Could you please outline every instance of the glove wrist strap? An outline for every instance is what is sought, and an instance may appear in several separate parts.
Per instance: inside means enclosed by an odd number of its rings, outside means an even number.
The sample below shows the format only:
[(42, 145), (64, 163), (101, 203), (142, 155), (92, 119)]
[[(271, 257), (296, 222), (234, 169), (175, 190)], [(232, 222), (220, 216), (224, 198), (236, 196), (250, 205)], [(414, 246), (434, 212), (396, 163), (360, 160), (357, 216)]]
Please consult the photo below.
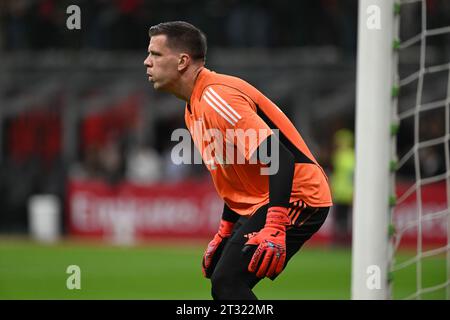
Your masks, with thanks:
[(289, 209), (285, 207), (270, 207), (267, 212), (265, 227), (272, 227), (285, 229), (286, 226), (290, 225), (290, 220), (288, 216)]
[(218, 232), (219, 236), (223, 237), (222, 238), (230, 236), (232, 232), (233, 227), (235, 223), (231, 222), (221, 219)]

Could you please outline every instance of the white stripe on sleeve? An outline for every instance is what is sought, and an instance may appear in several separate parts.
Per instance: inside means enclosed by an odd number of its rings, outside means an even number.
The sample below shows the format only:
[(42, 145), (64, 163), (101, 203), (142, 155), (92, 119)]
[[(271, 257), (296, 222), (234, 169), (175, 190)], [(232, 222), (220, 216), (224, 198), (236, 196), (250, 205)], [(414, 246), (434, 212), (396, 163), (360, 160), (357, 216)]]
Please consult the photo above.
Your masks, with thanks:
[(234, 126), (236, 124), (231, 120), (219, 109), (212, 103), (206, 95), (204, 95), (204, 98), (207, 103), (228, 122), (232, 125)]
[(208, 88), (209, 91), (220, 100), (223, 104), (224, 105), (239, 119), (241, 119), (241, 116), (219, 95), (211, 88)]
[(218, 101), (212, 96), (210, 92), (206, 92), (205, 94), (215, 105), (217, 107), (225, 113), (233, 122), (237, 122), (238, 120), (233, 114)]

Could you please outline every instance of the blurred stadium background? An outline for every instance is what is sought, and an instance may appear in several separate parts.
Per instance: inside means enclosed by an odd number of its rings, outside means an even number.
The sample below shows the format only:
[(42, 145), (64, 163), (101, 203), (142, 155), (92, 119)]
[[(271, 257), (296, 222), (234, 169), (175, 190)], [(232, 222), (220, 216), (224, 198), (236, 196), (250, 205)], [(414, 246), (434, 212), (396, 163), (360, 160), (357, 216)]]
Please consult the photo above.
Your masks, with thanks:
[[(242, 77), (267, 94), (293, 121), (331, 178), (352, 181), (355, 107), (357, 0), (258, 1), (126, 0), (107, 1), (1, 0), (0, 8), (0, 299), (210, 299), (209, 282), (201, 277), (200, 260), (206, 245), (216, 230), (222, 207), (203, 165), (174, 165), (170, 159), (172, 130), (184, 127), (184, 104), (171, 96), (155, 92), (148, 83), (143, 62), (147, 54), (148, 27), (162, 21), (185, 20), (199, 26), (208, 36), (209, 47), (207, 68)], [(333, 184), (333, 192), (342, 195), (322, 229), (291, 262), (291, 266), (273, 283), (265, 279), (255, 291), (263, 299), (350, 299), (352, 182)], [(450, 23), (449, 0), (427, 0), (429, 20), (439, 26)], [(446, 168), (444, 152), (431, 148), (421, 155), (424, 172), (435, 175)], [(430, 208), (447, 208), (444, 183), (424, 190), (423, 202)], [(397, 276), (394, 297), (403, 297), (415, 291), (415, 270), (406, 270)], [(445, 254), (428, 261), (425, 282), (435, 283), (445, 279)], [(445, 221), (427, 225), (423, 234), (430, 244), (448, 242)], [(428, 59), (439, 61), (450, 56), (450, 40), (444, 38), (430, 44)], [(68, 30), (66, 9), (71, 3), (81, 7), (81, 30)], [(78, 265), (81, 269), (81, 290), (67, 290), (68, 265)], [(415, 254), (415, 232), (403, 236), (399, 259), (407, 259)], [(441, 73), (427, 80), (426, 96), (437, 94), (447, 82), (447, 74)], [(414, 181), (414, 165), (405, 165), (399, 172), (397, 189), (403, 190)], [(405, 124), (399, 133), (398, 148), (405, 151), (411, 143), (411, 124)], [(418, 52), (406, 52), (400, 62), (404, 72), (415, 70)], [(406, 11), (402, 28), (414, 31), (418, 9)], [(401, 206), (398, 223), (405, 224), (415, 208), (412, 200)], [(438, 114), (430, 114), (428, 132), (442, 130), (444, 124)], [(415, 99), (416, 89), (402, 90), (402, 101)], [(427, 298), (445, 298), (444, 292), (435, 292)]]

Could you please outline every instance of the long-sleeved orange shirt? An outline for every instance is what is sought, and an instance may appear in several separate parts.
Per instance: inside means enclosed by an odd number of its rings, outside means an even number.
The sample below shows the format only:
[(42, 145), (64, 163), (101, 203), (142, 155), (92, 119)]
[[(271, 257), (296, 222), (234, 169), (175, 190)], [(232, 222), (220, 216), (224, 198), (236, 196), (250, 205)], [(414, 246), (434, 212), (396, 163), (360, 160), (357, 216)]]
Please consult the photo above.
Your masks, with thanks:
[[(211, 175), (218, 194), (231, 209), (241, 215), (251, 215), (260, 207), (269, 202), (269, 176), (261, 174), (261, 169), (264, 165), (259, 162), (255, 163), (250, 161), (259, 144), (272, 134), (274, 129), (278, 129), (280, 141), (291, 151), (295, 158), (295, 167), (290, 202), (301, 200), (311, 207), (326, 207), (332, 205), (331, 195), (326, 175), (310, 151), (299, 133), (291, 122), (279, 108), (269, 99), (250, 84), (239, 78), (216, 73), (204, 68), (198, 74), (190, 100), (186, 106), (185, 115), (186, 124), (207, 168)], [(255, 143), (249, 143), (245, 133), (252, 131), (258, 135)], [(245, 157), (245, 163), (239, 161)], [(223, 152), (218, 151), (221, 145)]]

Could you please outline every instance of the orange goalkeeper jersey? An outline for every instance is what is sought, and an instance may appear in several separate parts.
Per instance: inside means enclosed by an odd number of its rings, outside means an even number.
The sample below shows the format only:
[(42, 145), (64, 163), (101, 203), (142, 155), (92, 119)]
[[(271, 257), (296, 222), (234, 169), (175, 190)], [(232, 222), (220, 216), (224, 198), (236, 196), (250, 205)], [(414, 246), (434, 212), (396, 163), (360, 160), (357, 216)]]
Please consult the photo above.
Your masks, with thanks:
[[(332, 205), (331, 195), (326, 175), (310, 151), (299, 133), (291, 122), (275, 104), (253, 86), (239, 78), (213, 72), (204, 67), (197, 77), (191, 97), (190, 103), (186, 104), (185, 119), (187, 127), (200, 154), (211, 175), (218, 194), (231, 209), (241, 215), (251, 215), (260, 207), (269, 202), (269, 175), (261, 175), (261, 169), (264, 165), (250, 161), (254, 152), (258, 147), (260, 143), (273, 133), (273, 129), (279, 129), (279, 139), (295, 157), (295, 167), (290, 202), (301, 200), (311, 207), (324, 207)], [(256, 143), (248, 143), (250, 135), (245, 135), (246, 130), (258, 133)], [(245, 163), (236, 159), (240, 155), (245, 159)], [(232, 132), (240, 132), (245, 134), (232, 136)], [(224, 152), (218, 152), (218, 146), (223, 146)], [(234, 152), (225, 152), (230, 150)]]

